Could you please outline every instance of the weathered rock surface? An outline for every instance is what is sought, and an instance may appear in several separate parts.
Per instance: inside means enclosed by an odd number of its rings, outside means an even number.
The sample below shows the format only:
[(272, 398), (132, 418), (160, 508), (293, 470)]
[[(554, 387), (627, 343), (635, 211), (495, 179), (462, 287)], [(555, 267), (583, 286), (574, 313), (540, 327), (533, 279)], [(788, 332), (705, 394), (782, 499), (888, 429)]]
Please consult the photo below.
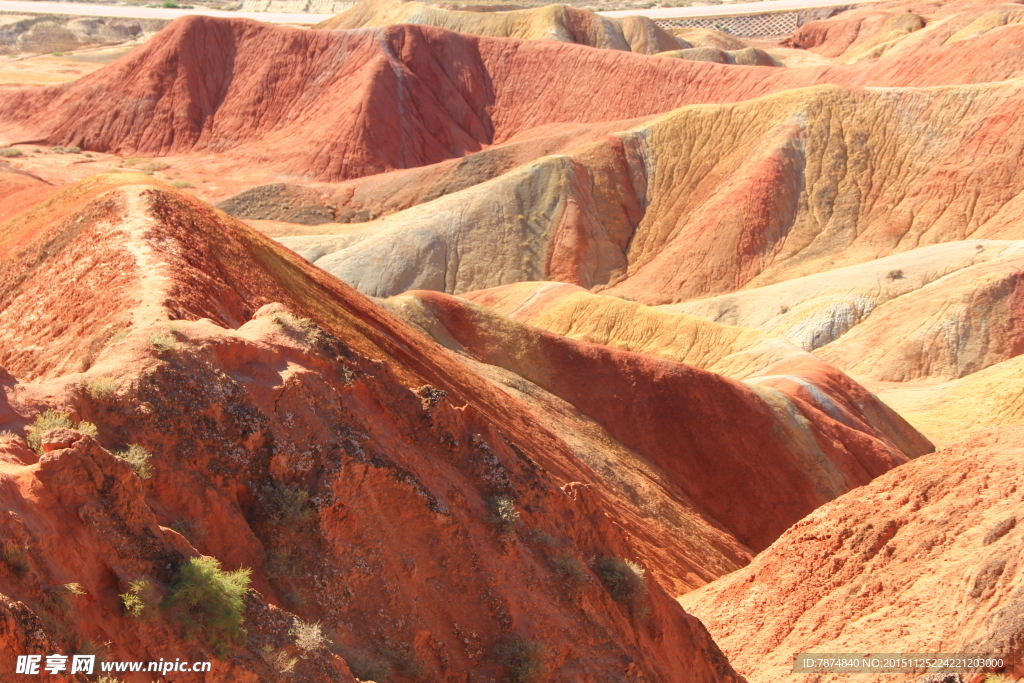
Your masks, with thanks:
[[(1019, 665), (1024, 648), (1024, 528), (1021, 524), (1024, 496), (1020, 483), (1024, 470), (1024, 432), (1019, 428), (993, 429), (898, 468), (824, 506), (796, 524), (748, 566), (680, 599), (683, 604), (702, 619), (736, 666), (753, 681), (806, 681), (808, 674), (791, 674), (794, 652), (988, 653), (1014, 659)], [(918, 680), (921, 675), (857, 674), (859, 681)], [(819, 681), (847, 680), (846, 675), (820, 675)]]

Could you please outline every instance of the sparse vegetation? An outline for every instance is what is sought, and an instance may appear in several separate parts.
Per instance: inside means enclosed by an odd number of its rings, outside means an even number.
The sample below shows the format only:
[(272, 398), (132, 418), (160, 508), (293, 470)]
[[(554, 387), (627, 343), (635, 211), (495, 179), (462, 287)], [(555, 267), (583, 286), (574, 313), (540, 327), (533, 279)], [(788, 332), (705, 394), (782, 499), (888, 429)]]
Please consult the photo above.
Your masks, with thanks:
[(129, 158), (122, 161), (121, 165), (129, 167), (137, 165), (141, 160), (138, 158)]
[(359, 680), (375, 681), (384, 683), (390, 679), (391, 668), (389, 664), (383, 657), (374, 655), (363, 650), (338, 646), (336, 653), (344, 659), (355, 677)]
[(165, 8), (180, 8), (180, 5), (172, 0), (165, 0), (160, 7)]
[(527, 683), (540, 680), (546, 669), (546, 647), (540, 641), (528, 640), (511, 637), (499, 643), (495, 650), (495, 659), (507, 669), (509, 680), (517, 683)]
[(136, 619), (144, 619), (150, 616), (152, 608), (158, 604), (156, 589), (147, 579), (142, 578), (131, 582), (128, 591), (119, 595), (126, 615)]
[(130, 444), (128, 448), (114, 453), (118, 457), (128, 462), (137, 476), (143, 480), (147, 480), (151, 478), (153, 473), (152, 466), (150, 462), (152, 455), (148, 450), (137, 444)]
[(150, 345), (160, 354), (166, 353), (177, 349), (177, 341), (170, 332), (162, 332), (151, 335), (149, 339)]
[(4, 149), (1, 153), (0, 151), (0, 156), (7, 158), (11, 158), (23, 156), (23, 152), (19, 149), (15, 148)]
[(302, 574), (302, 570), (301, 563), (298, 556), (288, 547), (277, 547), (267, 551), (265, 555), (267, 577), (273, 580), (278, 579), (298, 579)]
[(99, 400), (105, 400), (111, 398), (116, 392), (118, 388), (118, 383), (107, 377), (99, 377), (89, 382), (86, 389), (87, 393), (94, 399)]
[(173, 187), (180, 189), (194, 188), (195, 186), (193, 183), (185, 181), (178, 181), (176, 180), (171, 183)]
[(295, 637), (295, 645), (300, 649), (306, 652), (310, 652), (325, 646), (327, 640), (322, 630), (322, 626), (319, 622), (309, 623), (304, 622), (296, 618), (291, 629), (289, 630), (289, 634)]
[(893, 269), (887, 275), (888, 280), (895, 280), (902, 279), (904, 276), (902, 269)]
[(222, 656), (226, 655), (229, 646), (245, 643), (247, 635), (244, 625), (245, 596), (249, 586), (251, 570), (244, 568), (229, 572), (222, 571), (218, 561), (212, 557), (192, 558), (182, 565), (165, 601), (165, 610), (184, 627), (187, 637), (194, 638), (202, 634), (210, 645)]
[(70, 146), (72, 147), (68, 147), (64, 150), (66, 153), (77, 154), (81, 153), (82, 149), (78, 146)]
[(21, 544), (9, 542), (5, 544), (0, 552), (0, 558), (17, 577), (22, 577), (28, 574), (31, 570), (31, 564), (29, 558), (29, 546), (25, 544)]
[(49, 606), (61, 614), (66, 614), (70, 609), (70, 604), (69, 600), (74, 596), (84, 595), (85, 592), (80, 584), (76, 583), (66, 583), (53, 586), (43, 589), (43, 593)]
[(196, 541), (204, 539), (206, 535), (206, 528), (204, 524), (201, 520), (194, 520), (183, 518), (178, 518), (171, 523), (170, 528), (191, 541), (194, 545)]
[(299, 659), (289, 656), (287, 652), (283, 650), (278, 650), (269, 645), (264, 645), (259, 652), (263, 660), (277, 673), (292, 673)]
[(294, 484), (278, 482), (274, 481), (264, 487), (264, 493), (270, 519), (276, 523), (290, 528), (299, 532), (307, 531), (317, 522), (317, 513), (311, 504), (309, 492), (302, 487)]
[(595, 560), (595, 572), (613, 599), (629, 608), (632, 615), (636, 617), (643, 617), (647, 613), (643, 602), (646, 595), (646, 585), (645, 570), (634, 562), (616, 557), (603, 557)]
[(4, 443), (11, 442), (20, 441), (21, 437), (14, 433), (8, 430), (0, 431), (0, 443)]
[(505, 495), (498, 495), (488, 499), (489, 516), (488, 517), (489, 521), (498, 531), (502, 535), (506, 535), (512, 532), (519, 523), (520, 520), (519, 513), (515, 506), (514, 500), (511, 496)]
[(318, 331), (318, 327), (309, 319), (298, 317), (286, 312), (280, 311), (271, 314), (271, 320), (275, 323), (282, 327), (300, 334), (303, 338), (307, 338)]
[(578, 591), (587, 585), (591, 579), (590, 575), (582, 561), (573, 555), (567, 554), (562, 554), (552, 558), (551, 563), (553, 568), (564, 584), (571, 591)]
[(379, 649), (380, 656), (389, 664), (390, 668), (407, 677), (415, 679), (421, 678), (426, 673), (423, 664), (417, 657), (413, 649), (407, 645), (398, 646), (392, 645), (382, 645)]
[(164, 170), (168, 168), (168, 164), (161, 162), (150, 162), (141, 167), (141, 170), (146, 173), (150, 173), (151, 174), (155, 172)]
[(29, 428), (30, 429), (27, 439), (29, 446), (38, 453), (42, 454), (41, 438), (44, 431), (51, 429), (64, 428), (73, 429), (93, 437), (98, 437), (98, 430), (95, 424), (85, 421), (80, 421), (76, 426), (71, 422), (70, 413), (51, 410), (47, 410), (39, 415)]

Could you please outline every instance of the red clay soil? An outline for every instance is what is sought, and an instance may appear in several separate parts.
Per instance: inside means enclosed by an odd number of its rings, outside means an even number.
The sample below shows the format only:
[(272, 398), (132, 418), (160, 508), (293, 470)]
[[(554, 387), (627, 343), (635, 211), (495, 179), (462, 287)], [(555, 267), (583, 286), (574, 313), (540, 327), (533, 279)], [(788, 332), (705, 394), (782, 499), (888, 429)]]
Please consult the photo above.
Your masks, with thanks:
[[(932, 448), (922, 437), (905, 441), (906, 454), (876, 424), (864, 416), (861, 406), (876, 405), (875, 419), (886, 409), (853, 381), (834, 369), (820, 370), (811, 378), (815, 384), (782, 374), (774, 385), (786, 394), (814, 446), (803, 452), (799, 437), (785, 429), (785, 423), (754, 390), (741, 383), (687, 365), (565, 338), (489, 314), (486, 310), (442, 293), (415, 292), (452, 338), (477, 360), (507, 369), (558, 396), (604, 427), (613, 438), (648, 459), (735, 537), (756, 552), (765, 548), (792, 524), (828, 500)], [(917, 435), (889, 410), (887, 418), (903, 425), (903, 434)]]
[[(684, 605), (700, 616), (740, 670), (756, 682), (805, 681), (810, 674), (792, 674), (794, 652), (984, 653), (1001, 656), (1014, 665), (1006, 668), (1016, 681), (1024, 672), (1024, 523), (1024, 487), (1024, 429), (1006, 427), (987, 431), (894, 470), (824, 506), (794, 526), (747, 567), (681, 599)], [(857, 681), (921, 681), (922, 674), (886, 674), (855, 674)], [(850, 673), (816, 677), (823, 683), (850, 679)], [(981, 680), (984, 676), (965, 676), (963, 680)]]
[[(18, 432), (47, 407), (97, 425), (97, 439), (67, 429), (42, 432), (43, 458), (10, 433), (0, 438), (0, 528), (5, 552), (0, 567), (5, 652), (81, 651), (89, 643), (108, 643), (109, 659), (216, 659), (209, 683), (279, 680), (309, 681), (371, 679), (464, 681), (468, 671), (496, 679), (530, 663), (552, 680), (598, 680), (610, 674), (645, 681), (740, 681), (700, 624), (683, 612), (650, 573), (644, 591), (613, 599), (593, 570), (600, 558), (635, 558), (631, 539), (614, 522), (605, 489), (559, 480), (548, 472), (571, 469), (574, 454), (564, 441), (538, 424), (526, 407), (467, 370), (451, 353), (297, 256), (200, 202), (142, 176), (118, 175), (83, 182), (0, 230), (4, 264), (0, 313), (0, 427)], [(226, 569), (253, 568), (245, 614), (248, 642), (219, 659), (202, 637), (189, 640), (158, 605), (182, 561), (201, 554), (217, 557)], [(325, 624), (334, 643), (303, 654), (288, 633), (296, 617)], [(154, 593), (143, 621), (126, 615), (119, 596), (142, 578)], [(140, 444), (151, 453), (152, 478), (143, 480), (110, 451)], [(272, 668), (278, 654), (301, 658), (290, 678)], [(82, 596), (59, 592), (67, 583), (81, 584)]]
[(972, 40), (944, 44), (939, 38), (898, 59), (886, 56), (862, 67), (822, 67), (791, 69), (733, 66), (648, 56), (571, 44), (471, 36), (423, 26), (408, 25), (349, 31), (314, 31), (268, 26), (251, 21), (188, 17), (177, 20), (140, 49), (102, 70), (64, 86), (13, 91), (0, 104), (0, 135), (9, 143), (30, 141), (124, 154), (162, 155), (187, 153), (229, 154), (243, 162), (313, 179), (332, 181), (432, 163), (473, 152), (551, 123), (585, 123), (637, 118), (694, 103), (731, 102), (818, 82), (855, 86), (916, 86), (1012, 79), (1024, 70), (1024, 51), (1009, 51), (1000, 61), (983, 58), (997, 43), (1001, 47), (1024, 38), (1024, 25), (1007, 26)]

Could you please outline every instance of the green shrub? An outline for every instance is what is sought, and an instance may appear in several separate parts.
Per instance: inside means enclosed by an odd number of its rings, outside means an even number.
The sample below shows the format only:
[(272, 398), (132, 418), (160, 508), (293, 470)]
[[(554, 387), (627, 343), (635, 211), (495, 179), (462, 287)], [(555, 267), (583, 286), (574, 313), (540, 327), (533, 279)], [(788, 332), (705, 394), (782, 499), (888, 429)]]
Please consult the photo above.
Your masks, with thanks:
[(519, 523), (519, 513), (514, 504), (514, 500), (511, 496), (503, 495), (488, 498), (488, 505), (489, 513), (488, 520), (498, 531), (502, 535), (506, 535), (512, 532)]
[(216, 558), (210, 557), (192, 558), (182, 565), (165, 601), (165, 608), (169, 615), (181, 624), (189, 638), (195, 638), (201, 635), (221, 656), (226, 655), (229, 646), (244, 643), (248, 635), (244, 627), (245, 596), (250, 582), (251, 569), (244, 568), (229, 572), (222, 571)]
[(166, 8), (180, 8), (180, 5), (172, 0), (166, 0), (162, 3), (161, 7)]
[(147, 450), (141, 446), (136, 444), (130, 444), (127, 449), (115, 452), (114, 455), (128, 462), (137, 476), (143, 480), (151, 479), (153, 471), (150, 461), (152, 454)]
[(1, 153), (0, 151), (0, 156), (7, 158), (11, 158), (23, 156), (23, 152), (19, 149), (15, 148), (4, 149)]
[(193, 188), (196, 186), (192, 183), (187, 181), (172, 181), (172, 186), (179, 189), (184, 189)]
[(52, 410), (47, 410), (36, 417), (30, 428), (27, 439), (29, 446), (38, 453), (42, 454), (41, 440), (43, 432), (49, 429), (64, 428), (73, 428), (69, 412), (63, 412)]
[(116, 392), (118, 388), (118, 383), (107, 377), (99, 377), (89, 382), (86, 388), (87, 393), (94, 399), (99, 400), (104, 400), (113, 396)]
[(495, 659), (506, 668), (510, 680), (517, 683), (527, 683), (541, 679), (546, 669), (546, 648), (541, 642), (511, 637), (499, 643), (495, 650)]
[(628, 607), (632, 615), (640, 617), (644, 615), (643, 601), (646, 595), (646, 587), (645, 570), (634, 562), (615, 557), (602, 557), (596, 561), (595, 571), (611, 597), (616, 601)]
[(119, 595), (126, 615), (136, 619), (144, 619), (151, 616), (151, 611), (159, 602), (156, 590), (152, 584), (146, 579), (142, 578), (131, 582), (128, 591)]
[(65, 153), (77, 154), (81, 153), (82, 149), (78, 146), (73, 146), (65, 148)]

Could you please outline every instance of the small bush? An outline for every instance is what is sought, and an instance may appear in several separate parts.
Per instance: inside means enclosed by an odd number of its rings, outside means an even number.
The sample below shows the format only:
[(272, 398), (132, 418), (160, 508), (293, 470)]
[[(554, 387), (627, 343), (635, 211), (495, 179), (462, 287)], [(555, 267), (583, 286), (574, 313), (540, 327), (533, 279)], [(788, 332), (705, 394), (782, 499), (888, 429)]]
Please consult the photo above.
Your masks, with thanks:
[(310, 652), (325, 646), (326, 642), (326, 637), (323, 633), (320, 622), (306, 623), (296, 618), (291, 629), (289, 630), (289, 634), (295, 636), (295, 645), (303, 651)]
[(0, 558), (10, 569), (17, 577), (22, 577), (28, 574), (31, 570), (31, 565), (29, 557), (29, 546), (24, 544), (9, 543), (4, 545), (0, 553)]
[(128, 448), (114, 453), (118, 457), (128, 462), (137, 476), (143, 480), (151, 479), (153, 471), (150, 461), (152, 454), (147, 450), (141, 446), (136, 444), (130, 444)]
[(110, 378), (104, 377), (100, 377), (89, 382), (86, 389), (87, 393), (94, 399), (99, 400), (103, 400), (111, 398), (116, 392), (118, 388), (118, 384)]
[(557, 574), (565, 585), (571, 591), (577, 591), (583, 588), (590, 582), (591, 578), (589, 573), (581, 560), (569, 554), (557, 555), (551, 559), (552, 566)]
[(70, 597), (84, 595), (85, 592), (80, 584), (76, 583), (65, 583), (43, 589), (43, 593), (50, 606), (61, 614), (66, 614), (70, 609)]
[(41, 438), (43, 432), (50, 429), (65, 428), (74, 429), (84, 434), (94, 437), (98, 437), (98, 429), (95, 424), (85, 421), (80, 421), (77, 425), (73, 425), (70, 419), (70, 413), (51, 410), (47, 410), (39, 415), (29, 428), (30, 429), (27, 439), (29, 446), (38, 453), (42, 454)]
[(63, 154), (65, 153), (65, 149), (63, 147), (59, 146), (53, 146), (52, 151), (58, 154)]
[(535, 529), (530, 532), (529, 537), (531, 541), (548, 548), (553, 548), (557, 546), (558, 542), (556, 538), (550, 534), (540, 529)]
[(160, 354), (166, 353), (177, 349), (177, 341), (168, 331), (151, 335), (149, 341), (152, 347)]
[(153, 173), (157, 171), (161, 171), (166, 169), (169, 167), (168, 164), (161, 162), (151, 162), (144, 165), (141, 169), (144, 172), (149, 173)]
[(23, 152), (19, 149), (15, 148), (4, 149), (1, 153), (0, 151), (0, 156), (7, 158), (11, 158), (23, 156)]
[(628, 607), (634, 616), (642, 616), (644, 612), (642, 608), (642, 602), (646, 595), (646, 587), (645, 570), (634, 562), (615, 557), (604, 557), (597, 560), (595, 568), (597, 576), (608, 591), (609, 595), (616, 601)]
[(196, 186), (192, 183), (187, 181), (172, 181), (172, 186), (179, 189), (184, 189), (193, 188)]
[(317, 520), (317, 513), (311, 503), (308, 491), (301, 486), (276, 482), (272, 482), (264, 487), (264, 491), (270, 519), (274, 522), (300, 532), (309, 530)]
[(180, 5), (172, 0), (166, 0), (162, 3), (161, 7), (166, 8), (180, 8)]
[(904, 276), (902, 269), (894, 269), (887, 274), (887, 278), (891, 280), (895, 280), (902, 279)]
[(539, 680), (546, 670), (546, 647), (540, 642), (512, 637), (500, 643), (495, 650), (495, 659), (506, 668), (510, 680), (519, 683), (527, 683)]
[(137, 158), (129, 158), (122, 161), (122, 166), (127, 166), (129, 167), (137, 165), (141, 160)]
[(512, 532), (519, 523), (519, 513), (514, 504), (514, 500), (511, 496), (503, 495), (488, 498), (489, 517), (489, 521), (498, 531), (502, 535), (506, 535)]
[(222, 571), (216, 558), (210, 557), (192, 558), (182, 565), (165, 601), (165, 610), (184, 627), (187, 637), (194, 638), (203, 633), (208, 643), (222, 656), (226, 655), (229, 645), (244, 644), (247, 634), (244, 625), (245, 597), (250, 581), (251, 570), (244, 568), (229, 572)]
[(277, 673), (292, 673), (299, 659), (290, 657), (286, 651), (276, 649), (269, 645), (264, 645), (259, 652), (263, 660)]
[(142, 578), (131, 582), (128, 591), (119, 595), (126, 615), (136, 619), (145, 619), (151, 616), (152, 610), (159, 602), (156, 590), (152, 584), (146, 579)]
[(30, 447), (38, 453), (42, 454), (41, 440), (43, 432), (49, 429), (64, 428), (73, 428), (69, 412), (63, 412), (52, 410), (46, 410), (37, 417), (30, 427), (30, 429), (27, 440)]
[(53, 52), (52, 55), (56, 57), (61, 57), (65, 54), (62, 52)]
[(65, 148), (65, 153), (77, 154), (81, 153), (82, 149), (78, 146), (73, 146)]

